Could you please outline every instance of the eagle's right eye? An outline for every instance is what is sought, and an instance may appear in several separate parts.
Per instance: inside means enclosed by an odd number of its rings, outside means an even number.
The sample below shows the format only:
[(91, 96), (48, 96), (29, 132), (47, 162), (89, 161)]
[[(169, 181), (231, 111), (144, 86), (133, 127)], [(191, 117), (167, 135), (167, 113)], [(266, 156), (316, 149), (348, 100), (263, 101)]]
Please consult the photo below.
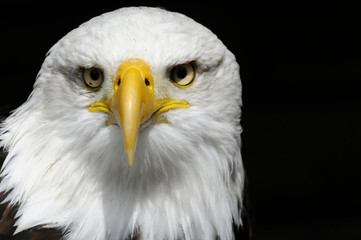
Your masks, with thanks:
[(84, 68), (82, 77), (85, 84), (89, 89), (94, 91), (99, 89), (104, 80), (103, 73), (100, 69), (93, 67), (91, 68), (85, 69)]

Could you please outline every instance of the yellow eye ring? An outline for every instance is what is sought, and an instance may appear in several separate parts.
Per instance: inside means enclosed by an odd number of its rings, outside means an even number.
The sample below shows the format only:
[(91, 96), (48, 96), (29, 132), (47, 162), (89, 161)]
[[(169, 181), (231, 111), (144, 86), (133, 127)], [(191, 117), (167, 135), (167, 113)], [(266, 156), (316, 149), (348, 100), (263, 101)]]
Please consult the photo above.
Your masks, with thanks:
[(192, 63), (186, 63), (174, 67), (171, 71), (170, 76), (170, 78), (172, 81), (177, 87), (184, 88), (190, 87), (193, 83), (196, 77), (196, 68), (194, 64)]
[(84, 69), (82, 75), (83, 81), (87, 88), (92, 91), (98, 90), (102, 84), (104, 80), (103, 71), (98, 68), (92, 67), (93, 68)]

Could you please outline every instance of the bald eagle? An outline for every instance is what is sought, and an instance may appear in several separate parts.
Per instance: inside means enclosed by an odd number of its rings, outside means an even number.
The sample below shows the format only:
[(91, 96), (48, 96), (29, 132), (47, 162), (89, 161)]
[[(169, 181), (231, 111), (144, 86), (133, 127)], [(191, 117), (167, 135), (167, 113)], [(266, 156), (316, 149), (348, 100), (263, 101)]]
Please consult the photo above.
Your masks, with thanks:
[(2, 205), (6, 207), (0, 221), (0, 233), (21, 236), (28, 234), (46, 235), (48, 239), (81, 240), (112, 240), (135, 239), (149, 240), (170, 239), (229, 240), (234, 239), (233, 226), (241, 226), (241, 218), (244, 178), (240, 147), (241, 84), (238, 65), (234, 56), (211, 31), (184, 15), (156, 8), (130, 7), (103, 14), (88, 21), (66, 35), (50, 49), (39, 72), (30, 98), (1, 123), (0, 146), (7, 154), (1, 169), (0, 190), (3, 194)]

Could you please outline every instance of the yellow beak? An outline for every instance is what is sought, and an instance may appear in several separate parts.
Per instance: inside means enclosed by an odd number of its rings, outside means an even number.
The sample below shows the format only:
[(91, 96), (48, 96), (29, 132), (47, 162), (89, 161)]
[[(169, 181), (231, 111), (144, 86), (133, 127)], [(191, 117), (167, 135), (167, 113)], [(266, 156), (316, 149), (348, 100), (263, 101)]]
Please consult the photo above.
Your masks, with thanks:
[(171, 109), (180, 108), (189, 108), (189, 103), (182, 101), (172, 100), (167, 98), (163, 99), (156, 99), (154, 92), (154, 80), (151, 74), (149, 66), (142, 59), (130, 59), (122, 65), (121, 65), (117, 72), (117, 76), (114, 82), (114, 93), (111, 99), (106, 99), (101, 102), (94, 103), (89, 106), (89, 111), (94, 112), (102, 111), (109, 114), (109, 120), (107, 121), (107, 125), (116, 123), (121, 127), (124, 143), (126, 153), (129, 166), (133, 164), (136, 149), (139, 126), (152, 117), (152, 123), (157, 122), (165, 122), (163, 118), (159, 118), (160, 114)]
[(153, 89), (153, 79), (150, 73), (149, 66), (140, 59), (130, 59), (119, 68), (114, 87), (114, 95), (111, 101), (110, 106), (117, 122), (120, 126), (122, 130), (123, 138), (128, 161), (128, 165), (132, 165), (134, 158), (139, 128), (140, 125), (150, 118), (157, 108), (157, 104)]

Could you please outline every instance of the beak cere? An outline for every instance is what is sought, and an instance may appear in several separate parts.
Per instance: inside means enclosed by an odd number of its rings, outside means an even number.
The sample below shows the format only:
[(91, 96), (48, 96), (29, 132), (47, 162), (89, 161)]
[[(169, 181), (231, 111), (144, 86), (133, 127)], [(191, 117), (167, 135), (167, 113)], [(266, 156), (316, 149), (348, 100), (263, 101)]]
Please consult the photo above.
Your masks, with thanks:
[(133, 163), (136, 147), (138, 133), (140, 125), (149, 119), (158, 108), (155, 96), (153, 90), (154, 82), (150, 72), (149, 66), (141, 59), (130, 59), (118, 69), (117, 77), (114, 84), (114, 94), (110, 103), (110, 107), (118, 124), (121, 128), (124, 141), (124, 146), (126, 151), (128, 163), (131, 167)]

